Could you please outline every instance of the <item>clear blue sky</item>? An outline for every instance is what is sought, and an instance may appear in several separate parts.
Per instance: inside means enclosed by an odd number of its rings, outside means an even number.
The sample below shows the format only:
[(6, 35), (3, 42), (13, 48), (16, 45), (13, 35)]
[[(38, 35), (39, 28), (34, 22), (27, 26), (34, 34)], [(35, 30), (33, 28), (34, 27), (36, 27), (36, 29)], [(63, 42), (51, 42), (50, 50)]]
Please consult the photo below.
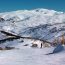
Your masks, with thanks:
[(27, 9), (31, 9), (40, 8), (53, 9), (59, 11), (64, 11), (65, 13), (65, 0), (0, 0), (0, 12), (9, 11), (20, 10)]

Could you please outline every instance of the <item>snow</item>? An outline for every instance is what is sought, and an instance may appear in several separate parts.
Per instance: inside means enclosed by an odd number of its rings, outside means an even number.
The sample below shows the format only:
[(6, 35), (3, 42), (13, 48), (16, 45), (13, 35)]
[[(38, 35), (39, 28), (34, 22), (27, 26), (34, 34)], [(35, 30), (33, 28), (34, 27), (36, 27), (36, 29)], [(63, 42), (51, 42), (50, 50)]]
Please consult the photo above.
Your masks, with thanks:
[(51, 49), (41, 49), (35, 48), (37, 49), (27, 48), (21, 48), (23, 49), (15, 50), (1, 51), (0, 52), (0, 57), (1, 61), (0, 59), (0, 65), (21, 65), (19, 64), (24, 65), (65, 65), (65, 60), (64, 62), (65, 56), (64, 57), (65, 53), (65, 52), (64, 52), (57, 54), (50, 55), (46, 55), (44, 54), (50, 50)]
[[(65, 14), (64, 12), (60, 12), (52, 10), (45, 9), (41, 8), (42, 9), (26, 10), (22, 10), (14, 11), (10, 12), (0, 13), (0, 17), (4, 18), (5, 20), (6, 21), (1, 21), (0, 24), (0, 30), (4, 30), (8, 32), (13, 33), (20, 36), (31, 37), (36, 38), (43, 39), (47, 40), (51, 42), (54, 41), (54, 40), (62, 35), (62, 33), (65, 33)], [(51, 52), (53, 52), (53, 51), (55, 47), (42, 48), (41, 50), (40, 45), (41, 42), (39, 41), (34, 42), (37, 44), (38, 44), (38, 48), (32, 48), (31, 46), (34, 41), (35, 40), (21, 39), (16, 39), (18, 40), (9, 41), (3, 42), (5, 43), (0, 44), (0, 47), (5, 48), (5, 46), (14, 47), (15, 47), (15, 49), (9, 50), (0, 50), (0, 65), (65, 65), (65, 50), (59, 53), (50, 55), (44, 55)], [(7, 37), (7, 36), (1, 33), (0, 34), (0, 40)], [(28, 44), (28, 46), (23, 46), (26, 44)], [(23, 41), (23, 42), (20, 41), (24, 40)]]

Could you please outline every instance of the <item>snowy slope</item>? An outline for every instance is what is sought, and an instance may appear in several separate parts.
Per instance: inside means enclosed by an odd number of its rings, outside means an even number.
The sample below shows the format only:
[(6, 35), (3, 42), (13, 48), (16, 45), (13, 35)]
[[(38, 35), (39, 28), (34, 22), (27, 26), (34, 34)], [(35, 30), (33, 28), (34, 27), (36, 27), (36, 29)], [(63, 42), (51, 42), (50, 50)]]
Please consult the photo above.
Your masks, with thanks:
[[(35, 38), (44, 39), (52, 42), (55, 39), (61, 36), (63, 32), (64, 34), (65, 32), (65, 13), (63, 12), (59, 12), (52, 10), (45, 9), (41, 8), (42, 9), (26, 10), (22, 10), (14, 11), (10, 12), (0, 13), (0, 18), (1, 18), (5, 19), (3, 20), (4, 21), (0, 20), (0, 30), (4, 30), (14, 34), (21, 35), (19, 36), (31, 37)], [(65, 65), (65, 51), (60, 52), (60, 53), (47, 56), (45, 54), (52, 52), (54, 49), (54, 47), (39, 49), (41, 48), (31, 48), (31, 44), (33, 41), (34, 40), (22, 39), (16, 39), (18, 40), (9, 41), (3, 42), (5, 43), (0, 44), (0, 48), (1, 47), (5, 48), (5, 46), (13, 47), (17, 48), (13, 50), (0, 51), (0, 65), (21, 65), (19, 64), (24, 65)], [(0, 40), (7, 37), (7, 36), (3, 34), (0, 31)], [(23, 46), (26, 44), (28, 44), (28, 46)], [(21, 41), (23, 40), (24, 42)]]
[[(9, 31), (16, 34), (26, 36), (37, 37), (43, 39), (43, 38), (46, 39), (49, 37), (49, 39), (53, 37), (58, 37), (56, 36), (60, 34), (61, 36), (62, 32), (65, 32), (65, 13), (63, 12), (58, 12), (53, 10), (43, 9), (36, 9), (34, 10), (22, 10), (10, 12), (0, 13), (1, 19), (2, 17), (5, 21), (2, 22), (4, 23), (0, 22), (0, 29), (2, 29), (6, 31)], [(46, 36), (47, 34), (47, 38)]]
[[(36, 48), (38, 49), (27, 48), (23, 48), (20, 50), (14, 50), (4, 51), (0, 51), (0, 65), (65, 65), (65, 55), (64, 57), (65, 53), (64, 51), (61, 53), (57, 54), (53, 55), (55, 54), (51, 55), (44, 55), (47, 51), (48, 53), (50, 49), (40, 49)], [(46, 50), (46, 51), (45, 52), (45, 50)]]

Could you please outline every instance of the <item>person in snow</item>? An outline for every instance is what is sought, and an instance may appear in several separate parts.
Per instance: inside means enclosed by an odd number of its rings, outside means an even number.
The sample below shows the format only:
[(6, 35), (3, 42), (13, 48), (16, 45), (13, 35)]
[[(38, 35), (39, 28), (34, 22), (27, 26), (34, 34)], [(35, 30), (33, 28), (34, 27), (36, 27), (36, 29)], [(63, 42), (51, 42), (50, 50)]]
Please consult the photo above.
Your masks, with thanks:
[(41, 47), (40, 47), (41, 49), (43, 45), (42, 44), (41, 42)]

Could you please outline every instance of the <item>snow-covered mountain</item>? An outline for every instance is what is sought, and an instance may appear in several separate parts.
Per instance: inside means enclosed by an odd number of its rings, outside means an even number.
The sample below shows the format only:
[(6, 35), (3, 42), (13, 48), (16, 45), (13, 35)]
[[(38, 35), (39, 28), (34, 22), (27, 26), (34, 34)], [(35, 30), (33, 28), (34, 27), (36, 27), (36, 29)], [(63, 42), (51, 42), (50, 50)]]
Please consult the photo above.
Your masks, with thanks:
[[(57, 37), (61, 37), (62, 34), (65, 34), (65, 14), (64, 12), (60, 12), (52, 10), (45, 9), (41, 8), (42, 9), (26, 10), (22, 10), (14, 11), (10, 12), (0, 13), (0, 30), (2, 30), (15, 34), (19, 36), (31, 37), (40, 39), (44, 40), (43, 39), (51, 42), (55, 40), (53, 39), (59, 38)], [(36, 40), (21, 39), (6, 41), (2, 43), (1, 42), (2, 39), (7, 39), (5, 38), (9, 37), (4, 34), (0, 32), (0, 50), (1, 48), (5, 49), (7, 47), (13, 47), (17, 49), (5, 51), (0, 51), (0, 65), (27, 65), (25, 64), (30, 65), (65, 65), (65, 50), (58, 54), (46, 55), (44, 55), (53, 51), (55, 47), (43, 48), (42, 49), (36, 48), (35, 49), (31, 48), (31, 46), (32, 44), (30, 43), (34, 43), (32, 42)], [(38, 42), (39, 44), (39, 41)], [(26, 46), (27, 45), (29, 46)]]
[(44, 9), (40, 8), (42, 9), (27, 10), (21, 10), (10, 12), (0, 13), (0, 17), (4, 19), (4, 21), (1, 21), (0, 24), (0, 29), (14, 33), (20, 35), (25, 36), (29, 36), (42, 39), (53, 39), (61, 35), (63, 34), (61, 33), (65, 33), (65, 13), (63, 12), (59, 12), (52, 10)]

